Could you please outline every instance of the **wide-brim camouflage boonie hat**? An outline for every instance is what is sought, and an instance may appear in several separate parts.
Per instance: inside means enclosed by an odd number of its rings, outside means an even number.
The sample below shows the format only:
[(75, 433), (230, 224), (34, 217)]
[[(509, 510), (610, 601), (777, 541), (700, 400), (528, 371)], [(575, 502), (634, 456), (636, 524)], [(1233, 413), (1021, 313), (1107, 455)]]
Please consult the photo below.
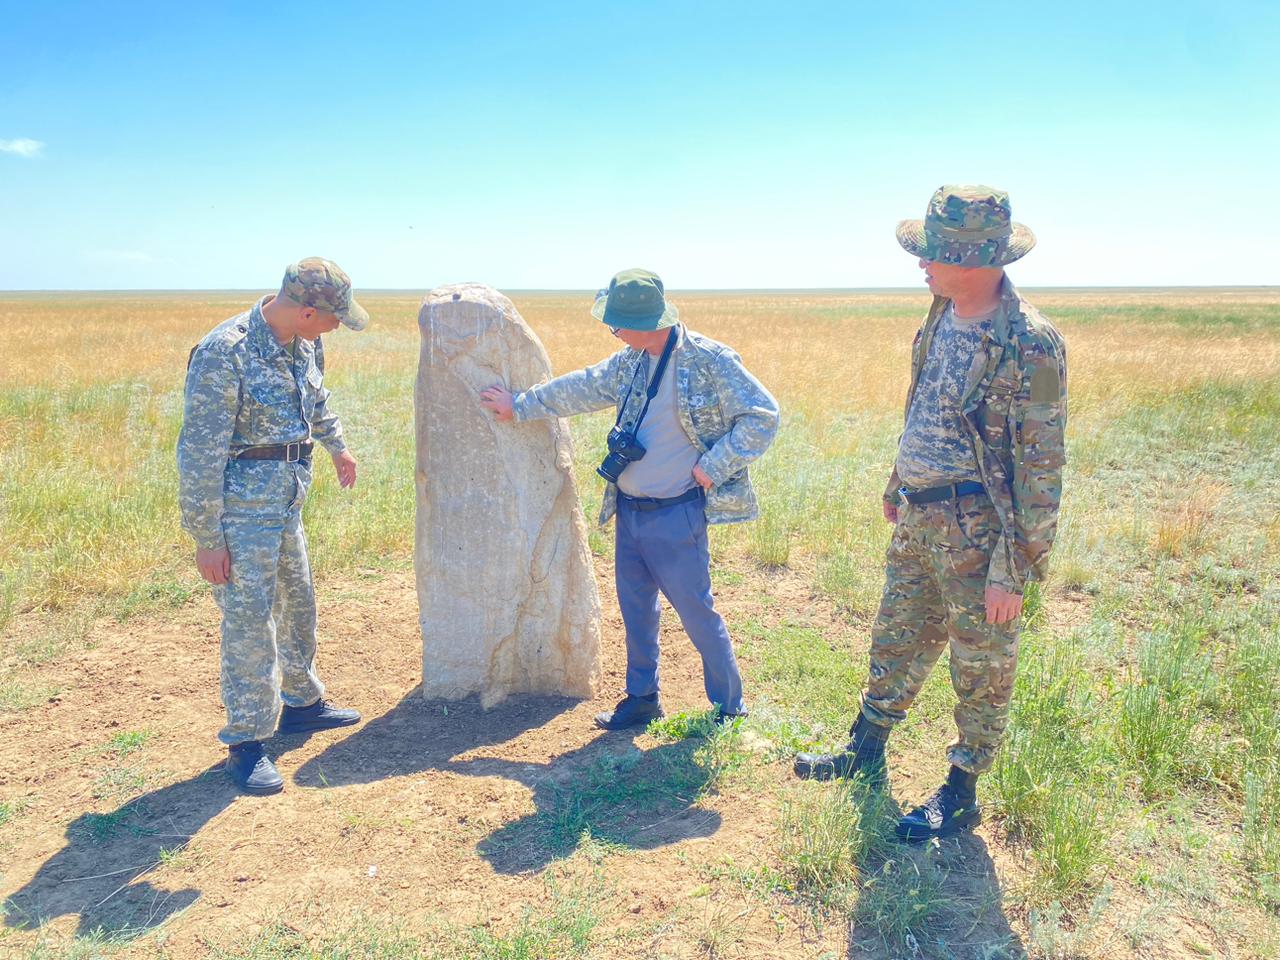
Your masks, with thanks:
[(301, 305), (332, 313), (347, 327), (354, 330), (363, 330), (369, 322), (368, 312), (354, 300), (350, 278), (336, 263), (320, 257), (309, 257), (292, 264), (286, 269), (281, 288), (281, 293)]
[(1012, 221), (1008, 192), (983, 185), (943, 185), (932, 195), (924, 220), (901, 220), (896, 229), (897, 239), (904, 249), (922, 259), (965, 267), (1000, 267), (1020, 259), (1034, 247), (1036, 239), (1029, 227)]
[(598, 292), (591, 312), (593, 317), (611, 327), (640, 331), (653, 331), (674, 326), (678, 320), (678, 308), (666, 301), (663, 283), (655, 272), (634, 268), (620, 272), (612, 278), (608, 287)]

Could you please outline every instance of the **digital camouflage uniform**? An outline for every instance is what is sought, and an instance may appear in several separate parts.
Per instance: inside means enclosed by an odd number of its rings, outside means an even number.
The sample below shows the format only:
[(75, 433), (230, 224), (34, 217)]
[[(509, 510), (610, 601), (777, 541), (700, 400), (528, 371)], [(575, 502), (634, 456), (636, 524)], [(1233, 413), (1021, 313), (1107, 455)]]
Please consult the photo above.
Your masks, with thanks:
[[(758, 503), (749, 478), (748, 464), (766, 450), (778, 430), (778, 405), (772, 396), (744, 366), (738, 354), (726, 346), (679, 325), (679, 338), (669, 361), (674, 368), (679, 421), (701, 456), (698, 464), (714, 483), (706, 498), (706, 518), (709, 523), (730, 523), (754, 519), (758, 513)], [(517, 421), (549, 417), (564, 417), (627, 404), (620, 412), (622, 424), (635, 422), (644, 403), (652, 359), (646, 351), (627, 348), (590, 367), (564, 375), (516, 395), (512, 406)], [(599, 523), (606, 524), (617, 509), (617, 487), (609, 482), (604, 495)]]
[[(898, 508), (898, 519), (889, 549), (882, 602), (872, 634), (870, 676), (860, 707), (869, 721), (886, 727), (902, 719), (949, 639), (952, 681), (959, 700), (954, 712), (959, 735), (948, 751), (952, 765), (977, 774), (990, 768), (1006, 725), (1016, 663), (1019, 621), (995, 625), (985, 622), (985, 588), (990, 585), (1021, 595), (1027, 582), (1043, 578), (1056, 529), (1065, 454), (1066, 390), (1065, 345), (1058, 331), (1005, 280), (1000, 302), (978, 349), (979, 360), (960, 404), (961, 418), (987, 495), (972, 495), (916, 506), (900, 498), (902, 482), (895, 467), (885, 492), (885, 502)], [(949, 301), (936, 296), (912, 348), (912, 380), (905, 409), (908, 418), (934, 335)]]
[(227, 585), (213, 585), (213, 595), (221, 611), (221, 692), (228, 719), (218, 738), (228, 745), (268, 738), (274, 733), (281, 700), (298, 708), (318, 701), (324, 689), (315, 672), (316, 607), (301, 511), (313, 475), (310, 461), (234, 459), (236, 454), (249, 447), (290, 443), (311, 438), (335, 455), (345, 450), (342, 429), (323, 384), (324, 356), (321, 342), (295, 338), (289, 346), (278, 342), (261, 311), (266, 297), (248, 311), (222, 322), (192, 350), (186, 378), (184, 416), (177, 452), (182, 525), (202, 549), (229, 549), (232, 573)]
[[(745, 713), (741, 678), (727, 627), (714, 606), (709, 567), (708, 524), (744, 521), (756, 517), (759, 508), (749, 479), (748, 464), (766, 450), (777, 430), (779, 408), (770, 393), (746, 370), (735, 351), (679, 326), (663, 380), (674, 377), (676, 421), (698, 453), (698, 463), (715, 484), (703, 497), (646, 512), (625, 501), (619, 511), (617, 486), (608, 484), (599, 521), (604, 525), (616, 512), (615, 575), (619, 606), (624, 622), (627, 653), (626, 692), (629, 697), (656, 698), (659, 686), (659, 591), (668, 599), (702, 659), (704, 686), (708, 701), (728, 716)], [(518, 420), (575, 414), (615, 406), (626, 426), (637, 422), (655, 359), (645, 350), (625, 349), (594, 366), (556, 378), (517, 395), (512, 406)], [(686, 487), (696, 488), (690, 470)]]

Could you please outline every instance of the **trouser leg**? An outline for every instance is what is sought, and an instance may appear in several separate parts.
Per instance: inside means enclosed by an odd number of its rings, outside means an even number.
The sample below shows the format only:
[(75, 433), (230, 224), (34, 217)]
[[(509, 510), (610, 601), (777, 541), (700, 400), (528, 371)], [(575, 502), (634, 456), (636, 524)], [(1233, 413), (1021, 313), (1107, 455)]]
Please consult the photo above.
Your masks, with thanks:
[(742, 683), (730, 636), (723, 619), (714, 607), (709, 570), (709, 550), (705, 512), (701, 500), (644, 513), (642, 546), (649, 567), (702, 659), (705, 692), (710, 702), (719, 705), (728, 713), (744, 712)]
[(920, 512), (904, 504), (887, 553), (885, 583), (880, 608), (871, 635), (869, 680), (861, 700), (861, 712), (873, 723), (888, 727), (902, 720), (944, 648), (947, 639), (943, 601), (934, 573), (922, 552), (927, 548)]
[(985, 593), (987, 572), (998, 535), (999, 521), (992, 505), (984, 498), (975, 504), (962, 502), (957, 511), (950, 548), (939, 571), (950, 641), (950, 672), (957, 699), (954, 715), (958, 735), (947, 751), (951, 764), (970, 773), (981, 774), (991, 767), (1006, 729), (1015, 676), (1021, 618), (1005, 624), (987, 624), (985, 617)]
[(637, 534), (637, 511), (620, 503), (615, 522), (615, 585), (625, 630), (627, 665), (625, 690), (630, 695), (647, 696), (657, 692), (659, 684), (659, 639), (660, 611), (657, 584), (645, 560)]
[(224, 518), (223, 525), (231, 560), (231, 577), (227, 585), (213, 586), (213, 595), (222, 613), (221, 636), (221, 693), (228, 720), (218, 736), (222, 742), (230, 745), (246, 741), (267, 739), (274, 733), (279, 709), (276, 681), (276, 633), (273, 610), (284, 523), (280, 520)]
[(300, 509), (292, 511), (285, 521), (278, 568), (273, 618), (276, 625), (276, 642), (281, 675), (281, 696), (284, 703), (294, 707), (307, 706), (317, 701), (323, 694), (324, 688), (315, 671), (316, 639), (316, 603), (305, 534)]

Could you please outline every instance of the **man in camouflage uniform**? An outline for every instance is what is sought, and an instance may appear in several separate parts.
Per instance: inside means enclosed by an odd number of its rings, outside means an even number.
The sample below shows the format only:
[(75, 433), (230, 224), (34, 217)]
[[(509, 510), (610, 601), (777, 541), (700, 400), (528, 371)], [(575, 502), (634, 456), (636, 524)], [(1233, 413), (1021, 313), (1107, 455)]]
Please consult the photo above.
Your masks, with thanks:
[(184, 419), (178, 442), (179, 495), (183, 527), (197, 542), (196, 562), (221, 611), (221, 692), (228, 719), (218, 738), (229, 747), (226, 771), (245, 792), (262, 794), (280, 791), (284, 782), (260, 744), (276, 731), (293, 733), (354, 724), (360, 715), (322, 700), (324, 688), (315, 672), (316, 608), (301, 511), (312, 478), (311, 453), (316, 440), (330, 453), (341, 487), (354, 486), (357, 463), (343, 441), (342, 429), (322, 382), (325, 361), (320, 336), (343, 325), (358, 331), (366, 326), (369, 314), (354, 300), (348, 275), (330, 261), (311, 257), (287, 267), (280, 291), (214, 328), (191, 352), (185, 386)]
[(659, 591), (667, 597), (702, 658), (705, 690), (720, 722), (745, 714), (741, 681), (730, 637), (711, 595), (707, 524), (746, 521), (758, 515), (747, 465), (766, 451), (779, 424), (777, 403), (732, 350), (679, 324), (677, 308), (666, 300), (661, 279), (649, 271), (634, 269), (616, 274), (591, 311), (628, 347), (593, 366), (559, 377), (514, 396), (498, 385), (481, 392), (481, 402), (501, 420), (564, 417), (615, 406), (617, 428), (633, 433), (644, 453), (629, 460), (618, 456), (615, 442), (599, 472), (608, 480), (599, 521), (603, 526), (616, 512), (615, 577), (628, 648), (625, 695), (613, 711), (597, 715), (595, 723), (607, 730), (639, 726), (663, 715), (659, 697)]
[(923, 221), (903, 221), (896, 232), (900, 244), (918, 258), (934, 300), (913, 345), (911, 380), (897, 458), (884, 496), (883, 513), (895, 528), (888, 554), (882, 605), (872, 632), (869, 679), (848, 745), (836, 754), (799, 754), (795, 769), (800, 776), (822, 779), (864, 771), (875, 783), (884, 780), (884, 744), (892, 725), (901, 721), (948, 641), (958, 737), (949, 749), (950, 775), (941, 789), (898, 823), (898, 837), (911, 842), (951, 834), (974, 825), (980, 818), (975, 789), (977, 776), (990, 768), (1005, 729), (1013, 686), (1024, 584), (1044, 577), (1056, 527), (1065, 457), (1066, 347), (1057, 330), (1013, 288), (1002, 268), (1026, 254), (1036, 242), (1029, 228), (1012, 221), (1007, 193), (983, 186), (946, 186), (935, 192)]

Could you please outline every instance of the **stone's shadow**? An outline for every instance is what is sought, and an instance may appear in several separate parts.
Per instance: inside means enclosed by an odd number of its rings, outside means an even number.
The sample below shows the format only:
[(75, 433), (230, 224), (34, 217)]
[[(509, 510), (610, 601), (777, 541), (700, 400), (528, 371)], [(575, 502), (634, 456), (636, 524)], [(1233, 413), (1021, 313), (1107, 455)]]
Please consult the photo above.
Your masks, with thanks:
[(477, 698), (460, 701), (425, 701), (418, 687), (388, 712), (373, 719), (306, 762), (296, 771), (293, 780), (302, 786), (327, 787), (372, 783), (381, 779), (432, 770), (446, 770), (457, 755), (476, 748), (503, 743), (543, 724), (578, 705), (580, 701), (562, 697), (513, 697), (488, 710), (481, 709)]
[(606, 734), (546, 765), (529, 765), (485, 758), (448, 767), (469, 775), (510, 777), (531, 788), (537, 811), (498, 829), (480, 843), (477, 849), (498, 872), (511, 874), (544, 869), (553, 861), (571, 855), (585, 839), (636, 849), (651, 849), (695, 837), (708, 837), (720, 829), (720, 813), (692, 807), (715, 772), (698, 762), (694, 754), (703, 741), (688, 739), (643, 750), (633, 745), (620, 748), (618, 736)]
[[(886, 943), (885, 927), (898, 925), (877, 921), (877, 911), (882, 910), (903, 921), (914, 902), (928, 918), (913, 924), (912, 942), (906, 943), (907, 955), (962, 960), (1021, 960), (1027, 956), (1023, 943), (1011, 927), (1003, 909), (1003, 891), (984, 839), (971, 832), (932, 844), (912, 845), (893, 843), (878, 856), (860, 865), (867, 875), (877, 877), (891, 897), (897, 897), (899, 903), (869, 904), (860, 899), (861, 909), (849, 926), (848, 956), (860, 960), (886, 960), (903, 955), (903, 945)], [(890, 801), (886, 811), (896, 815), (900, 808)], [(896, 883), (888, 874), (898, 874)]]
[[(233, 783), (225, 776), (221, 759), (215, 766), (188, 779), (149, 792), (107, 813), (84, 813), (69, 824), (65, 833), (69, 843), (41, 865), (34, 876), (4, 902), (4, 925), (31, 929), (63, 915), (79, 915), (78, 936), (98, 932), (129, 939), (157, 926), (196, 901), (201, 895), (198, 889), (188, 888), (172, 891), (154, 885), (150, 877), (161, 865), (162, 851), (177, 851), (240, 795)], [(273, 758), (288, 750), (277, 741), (267, 749)]]
[(693, 809), (692, 804), (713, 774), (693, 758), (702, 740), (686, 740), (642, 751), (625, 735), (603, 733), (585, 745), (541, 764), (486, 757), (460, 761), (454, 758), (473, 749), (507, 742), (576, 706), (580, 701), (557, 697), (516, 697), (485, 711), (475, 699), (457, 702), (424, 701), (415, 689), (396, 706), (302, 765), (293, 778), (303, 786), (334, 787), (435, 770), (480, 777), (500, 777), (523, 783), (533, 791), (536, 812), (499, 828), (479, 844), (479, 851), (501, 873), (540, 870), (558, 858), (570, 855), (585, 835), (610, 843), (646, 849), (714, 833), (721, 823), (718, 813)]

